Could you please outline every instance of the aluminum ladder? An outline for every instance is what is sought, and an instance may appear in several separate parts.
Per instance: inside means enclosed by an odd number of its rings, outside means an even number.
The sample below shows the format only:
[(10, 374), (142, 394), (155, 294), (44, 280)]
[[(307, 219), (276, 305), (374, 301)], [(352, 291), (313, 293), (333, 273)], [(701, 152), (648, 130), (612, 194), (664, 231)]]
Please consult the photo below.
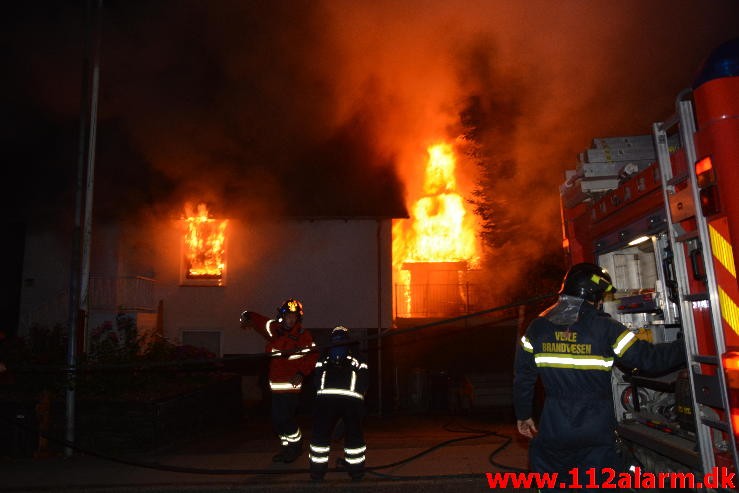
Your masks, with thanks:
[[(711, 472), (717, 464), (716, 456), (720, 453), (728, 453), (732, 456), (735, 471), (739, 471), (736, 446), (731, 423), (726, 380), (721, 355), (726, 351), (716, 281), (707, 222), (700, 208), (700, 197), (694, 165), (696, 160), (694, 137), (696, 131), (692, 102), (687, 100), (678, 100), (677, 113), (669, 120), (653, 124), (652, 130), (660, 171), (676, 278), (679, 288), (681, 321), (686, 345), (691, 393), (696, 429), (696, 434), (703, 473)], [(700, 354), (694, 314), (694, 304), (707, 304), (710, 314), (712, 336), (715, 342), (716, 354)], [(705, 290), (701, 292), (691, 292), (686, 255), (686, 250), (691, 255), (700, 256), (705, 270)], [(676, 142), (669, 132), (679, 137), (679, 145), (683, 150), (688, 172), (673, 176), (670, 147)], [(693, 231), (685, 231), (679, 222), (693, 216), (698, 227)], [(703, 366), (714, 369), (713, 373), (703, 371)], [(686, 187), (676, 192), (676, 184)], [(679, 203), (683, 208), (672, 207)], [(720, 419), (717, 410), (724, 414)]]

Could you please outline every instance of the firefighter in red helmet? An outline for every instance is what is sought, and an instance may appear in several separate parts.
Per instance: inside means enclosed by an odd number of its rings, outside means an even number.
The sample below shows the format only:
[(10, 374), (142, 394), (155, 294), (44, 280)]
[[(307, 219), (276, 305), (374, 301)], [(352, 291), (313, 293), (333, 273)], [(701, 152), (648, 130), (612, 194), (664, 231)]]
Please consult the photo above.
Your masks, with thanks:
[(267, 340), (266, 351), (270, 358), (268, 379), (271, 393), (271, 415), (273, 426), (280, 440), (281, 446), (280, 452), (273, 457), (274, 462), (292, 463), (302, 454), (302, 434), (296, 419), (297, 410), (304, 378), (311, 373), (319, 355), (311, 349), (315, 346), (311, 333), (302, 327), (303, 307), (299, 300), (292, 298), (287, 300), (279, 307), (276, 318), (269, 318), (252, 311), (243, 311), (240, 320), (242, 329), (253, 328)]
[[(655, 372), (663, 372), (685, 364), (685, 347), (682, 338), (669, 343), (653, 345), (636, 337), (635, 333), (600, 310), (605, 294), (615, 290), (609, 273), (594, 263), (581, 263), (573, 266), (566, 275), (557, 302), (531, 322), (520, 342), (516, 355), (513, 395), (518, 432), (532, 440), (529, 449), (531, 471), (539, 473), (558, 473), (565, 478), (574, 467), (584, 471), (594, 467), (600, 483), (606, 470), (624, 472), (627, 465), (617, 452), (610, 372), (616, 362), (623, 368)], [(542, 382), (546, 396), (538, 428), (533, 419), (532, 399), (537, 378)]]

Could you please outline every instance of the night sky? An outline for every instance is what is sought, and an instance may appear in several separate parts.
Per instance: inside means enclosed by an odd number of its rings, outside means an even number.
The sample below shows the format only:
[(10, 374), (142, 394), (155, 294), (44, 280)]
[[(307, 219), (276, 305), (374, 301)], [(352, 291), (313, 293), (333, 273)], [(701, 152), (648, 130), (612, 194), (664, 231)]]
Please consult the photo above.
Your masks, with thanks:
[[(105, 0), (103, 9), (95, 200), (96, 220), (106, 221), (148, 210), (167, 216), (178, 215), (185, 201), (207, 200), (219, 213), (231, 216), (273, 213), (306, 216), (394, 216), (405, 213), (406, 197), (417, 194), (427, 146), (442, 139), (453, 140), (460, 134), (460, 117), (471, 99), (478, 102), (491, 122), (486, 135), (516, 167), (515, 179), (501, 192), (514, 210), (523, 196), (537, 196), (518, 217), (544, 238), (557, 236), (557, 189), (566, 168), (574, 168), (577, 154), (595, 137), (648, 133), (652, 122), (670, 116), (677, 93), (689, 85), (703, 58), (718, 44), (739, 34), (739, 2), (732, 0), (429, 1), (157, 1)], [(16, 2), (4, 8), (3, 145), (6, 174), (5, 210), (15, 219), (51, 223), (70, 221), (79, 144), (80, 101), (86, 1), (36, 1)]]

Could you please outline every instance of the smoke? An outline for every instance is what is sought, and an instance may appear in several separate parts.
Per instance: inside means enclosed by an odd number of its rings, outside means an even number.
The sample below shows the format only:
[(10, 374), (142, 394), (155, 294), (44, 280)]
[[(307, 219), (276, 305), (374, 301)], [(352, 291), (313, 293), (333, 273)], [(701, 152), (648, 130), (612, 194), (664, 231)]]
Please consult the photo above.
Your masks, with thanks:
[[(420, 192), (428, 145), (444, 140), (452, 142), (463, 133), (463, 118), (473, 103), (484, 122), (480, 139), (507, 167), (495, 192), (517, 232), (515, 248), (493, 252), (503, 258), (534, 259), (559, 243), (558, 190), (565, 168), (574, 168), (576, 156), (594, 137), (648, 133), (650, 123), (670, 114), (676, 94), (689, 84), (701, 60), (719, 43), (739, 34), (739, 4), (733, 0), (570, 1), (357, 1), (343, 0), (246, 1), (162, 0), (153, 3), (109, 0), (104, 3), (96, 212), (111, 219), (143, 209), (178, 216), (185, 201), (207, 201), (226, 215), (258, 214), (399, 216)], [(23, 118), (21, 131), (10, 121), (14, 116), (35, 114), (73, 134), (79, 105), (83, 4), (52, 2), (15, 13), (11, 57), (19, 69), (8, 76), (14, 97), (20, 95), (29, 103), (16, 103), (3, 128), (13, 129), (17, 157), (39, 126), (37, 118)], [(34, 151), (31, 165), (21, 179), (33, 184), (35, 203), (60, 196), (53, 185), (71, 185), (75, 168), (74, 145), (60, 150)], [(477, 181), (475, 166), (462, 162), (460, 184), (468, 195)], [(514, 279), (523, 267), (512, 261), (513, 271), (496, 273), (499, 278)], [(56, 181), (39, 180), (37, 171), (51, 168)]]

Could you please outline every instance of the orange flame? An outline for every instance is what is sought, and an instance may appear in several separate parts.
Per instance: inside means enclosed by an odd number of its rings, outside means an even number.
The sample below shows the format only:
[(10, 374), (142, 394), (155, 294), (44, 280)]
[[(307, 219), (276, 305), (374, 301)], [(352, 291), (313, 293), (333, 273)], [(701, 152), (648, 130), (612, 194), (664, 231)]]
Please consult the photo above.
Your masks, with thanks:
[(423, 190), (424, 196), (417, 200), (410, 208), (410, 219), (395, 221), (393, 225), (393, 261), (396, 285), (399, 290), (396, 302), (403, 305), (396, 307), (399, 313), (412, 314), (411, 290), (411, 274), (407, 264), (426, 262), (463, 262), (470, 265), (478, 262), (476, 223), (474, 216), (467, 213), (464, 200), (457, 191), (456, 176), (456, 162), (452, 146), (444, 143), (431, 145), (427, 150), (429, 156), (426, 167)]
[(455, 171), (456, 163), (452, 148), (449, 144), (437, 144), (428, 148), (429, 159), (427, 163), (423, 190), (426, 195), (417, 200), (411, 209), (411, 219), (396, 221), (393, 227), (393, 256), (395, 265), (399, 266), (407, 262), (444, 262), (471, 261), (477, 257), (476, 231), (474, 218), (467, 213), (463, 198), (457, 193)]
[(193, 211), (191, 204), (185, 204), (185, 222), (186, 226), (185, 241), (185, 259), (188, 279), (222, 279), (225, 269), (225, 243), (228, 220), (217, 220), (209, 217), (209, 213), (206, 204), (202, 203), (197, 205), (197, 210)]

